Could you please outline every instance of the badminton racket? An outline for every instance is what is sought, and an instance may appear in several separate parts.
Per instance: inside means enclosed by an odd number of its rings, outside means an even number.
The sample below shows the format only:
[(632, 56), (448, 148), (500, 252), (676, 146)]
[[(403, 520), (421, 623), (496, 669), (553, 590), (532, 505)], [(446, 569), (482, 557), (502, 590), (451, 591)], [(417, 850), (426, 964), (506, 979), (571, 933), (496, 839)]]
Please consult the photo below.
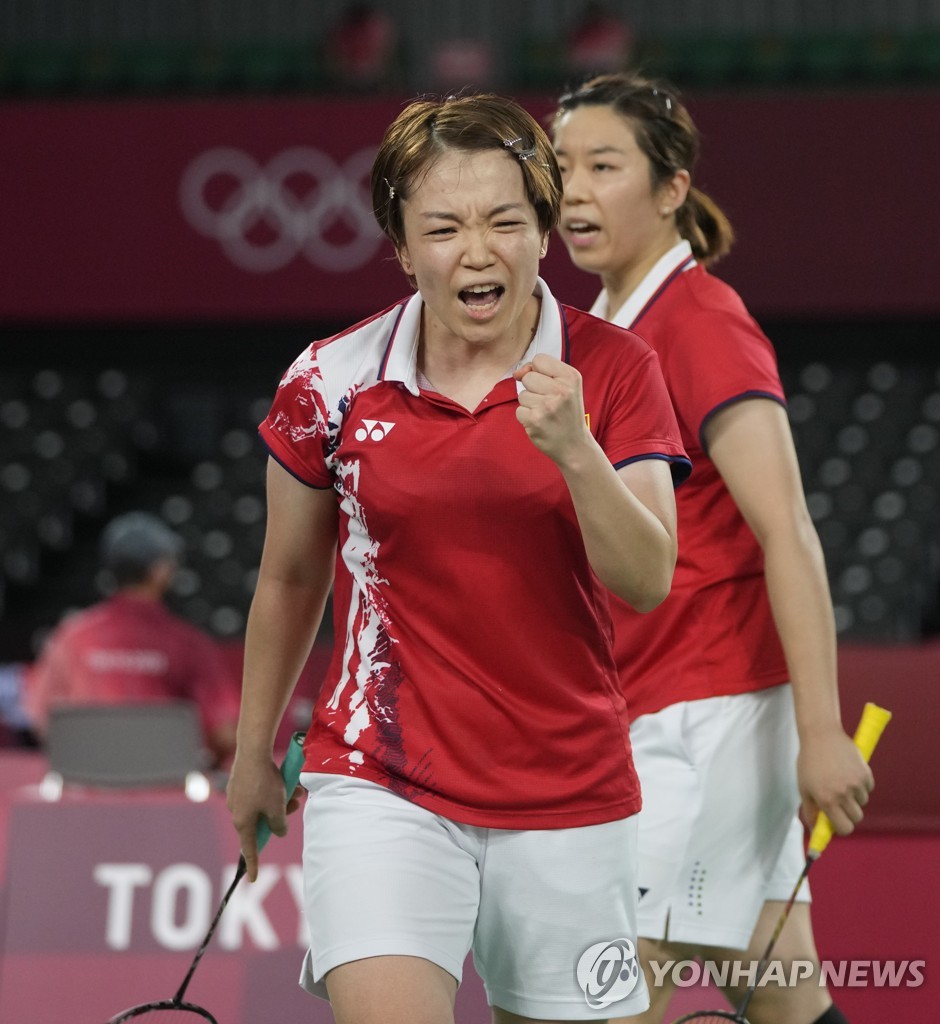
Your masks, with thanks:
[[(208, 947), (223, 913), (235, 889), (247, 871), (247, 865), (244, 857), (241, 853), (234, 877), (219, 906), (200, 947), (194, 957), (182, 982), (173, 998), (135, 1005), (110, 1018), (107, 1024), (122, 1024), (133, 1019), (141, 1019), (148, 1024), (159, 1024), (162, 1020), (168, 1024), (195, 1024), (199, 1021), (207, 1021), (211, 1024), (219, 1024), (210, 1012), (197, 1004), (185, 1001), (185, 995), (196, 969)], [(303, 732), (293, 733), (280, 770), (285, 785), (285, 802), (289, 801), (298, 784), (303, 762)], [(268, 821), (262, 817), (258, 822), (256, 834), (257, 848), (259, 853), (272, 835)]]
[[(826, 848), (833, 835), (833, 827), (827, 815), (819, 812), (808, 843), (806, 861), (802, 871), (780, 917), (754, 974), (754, 978), (737, 1008), (733, 1011), (719, 1010), (695, 1011), (680, 1018), (673, 1024), (710, 1024), (710, 1022), (733, 1021), (739, 1024), (748, 1024), (745, 1014), (769, 962), (771, 954), (787, 920), (801, 888), (812, 866)], [(865, 760), (869, 761), (884, 729), (892, 717), (890, 712), (872, 703), (866, 703), (854, 739), (855, 743)]]

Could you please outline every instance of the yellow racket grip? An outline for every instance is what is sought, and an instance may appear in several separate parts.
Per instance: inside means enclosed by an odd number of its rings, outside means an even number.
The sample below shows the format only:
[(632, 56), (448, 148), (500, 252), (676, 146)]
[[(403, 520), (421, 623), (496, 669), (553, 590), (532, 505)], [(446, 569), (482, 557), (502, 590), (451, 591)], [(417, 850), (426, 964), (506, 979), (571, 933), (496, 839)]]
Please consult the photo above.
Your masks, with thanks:
[[(869, 761), (882, 733), (892, 716), (891, 712), (869, 701), (864, 707), (862, 715), (853, 740), (867, 763)], [(808, 855), (810, 859), (815, 859), (823, 852), (833, 835), (833, 828), (828, 816), (821, 811), (817, 817), (808, 845)]]

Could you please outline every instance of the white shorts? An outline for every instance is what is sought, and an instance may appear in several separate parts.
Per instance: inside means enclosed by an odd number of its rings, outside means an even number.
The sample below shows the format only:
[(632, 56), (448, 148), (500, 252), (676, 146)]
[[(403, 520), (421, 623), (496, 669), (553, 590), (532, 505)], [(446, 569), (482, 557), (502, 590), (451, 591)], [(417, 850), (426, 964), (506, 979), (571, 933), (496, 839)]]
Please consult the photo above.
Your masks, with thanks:
[[(796, 815), (800, 805), (795, 768), (799, 748), (791, 686), (781, 685), (757, 692), (684, 702), (636, 719), (630, 727), (634, 758), (643, 793), (643, 808), (639, 816), (639, 934), (647, 938), (746, 949), (765, 900), (788, 899), (805, 863), (802, 826)], [(808, 888), (804, 882), (800, 899), (809, 900)]]
[(637, 1014), (648, 1007), (648, 993), (635, 956), (636, 817), (583, 828), (519, 831), (481, 828), (454, 823), (372, 783), (343, 776), (304, 773), (301, 780), (310, 793), (304, 813), (304, 873), (305, 907), (311, 942), (299, 981), (306, 990), (327, 999), (324, 976), (340, 964), (379, 955), (406, 955), (428, 959), (460, 981), (465, 959), (472, 946), (475, 967), (484, 983), (490, 1004), (525, 1017), (564, 1020), (589, 1020)]

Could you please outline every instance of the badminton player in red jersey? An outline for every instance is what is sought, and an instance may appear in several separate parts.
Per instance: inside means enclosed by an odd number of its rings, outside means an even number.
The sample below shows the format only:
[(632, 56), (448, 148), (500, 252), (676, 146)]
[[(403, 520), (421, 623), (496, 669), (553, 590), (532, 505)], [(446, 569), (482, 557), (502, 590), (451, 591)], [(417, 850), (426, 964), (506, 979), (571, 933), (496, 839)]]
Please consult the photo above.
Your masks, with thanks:
[[(840, 721), (834, 624), (821, 545), (806, 509), (774, 351), (736, 293), (706, 269), (731, 246), (732, 229), (716, 204), (690, 184), (698, 143), (696, 127), (673, 90), (625, 73), (597, 77), (561, 98), (552, 125), (564, 186), (560, 233), (576, 266), (600, 276), (603, 288), (591, 312), (640, 334), (658, 354), (694, 472), (677, 496), (680, 551), (671, 595), (644, 619), (614, 598), (615, 650), (632, 721), (631, 736), (643, 791), (639, 846), (641, 958), (660, 961), (700, 954), (709, 959), (757, 960), (804, 863), (797, 810), (801, 799), (809, 822), (823, 809), (842, 835), (858, 824), (874, 780)], [(795, 988), (759, 987), (748, 1014), (754, 1024), (833, 1024), (844, 1019), (816, 977)], [(781, 960), (816, 959), (808, 905), (796, 907), (776, 950)], [(661, 1021), (671, 991), (655, 987), (645, 1021)]]
[(537, 272), (561, 203), (561, 181), (549, 139), (529, 114), (508, 99), (483, 95), (413, 102), (384, 136), (372, 170), (373, 209), (416, 293), (338, 335), (312, 344), (287, 371), (260, 431), (269, 449), (267, 535), (249, 620), (238, 744), (227, 796), (252, 876), (257, 867), (253, 836), (259, 813), (284, 832), (283, 789), (271, 753), (280, 715), (310, 648), (333, 577), (334, 653), (305, 743), (305, 903), (312, 942), (300, 978), (306, 989), (329, 998), (338, 1024), (450, 1024), (462, 965), (471, 947), (497, 1022), (592, 1020), (645, 1009), (648, 1000), (635, 952), (634, 820), (641, 801), (630, 755), (628, 718), (610, 643), (608, 588), (637, 610), (650, 610), (668, 593), (675, 560), (674, 486), (690, 469), (654, 352), (634, 335), (557, 302)]

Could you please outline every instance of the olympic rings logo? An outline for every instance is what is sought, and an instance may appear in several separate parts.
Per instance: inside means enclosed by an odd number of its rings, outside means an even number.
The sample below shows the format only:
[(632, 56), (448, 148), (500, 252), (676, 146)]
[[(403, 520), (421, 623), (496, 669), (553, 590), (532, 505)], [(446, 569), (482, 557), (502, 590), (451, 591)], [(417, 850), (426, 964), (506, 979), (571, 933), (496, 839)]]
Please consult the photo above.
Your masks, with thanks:
[(280, 152), (263, 167), (247, 153), (236, 148), (220, 147), (204, 151), (189, 164), (181, 177), (179, 197), (184, 217), (197, 232), (218, 242), (232, 263), (252, 273), (267, 273), (281, 269), (301, 253), (317, 268), (335, 272), (347, 272), (363, 266), (374, 256), (383, 237), (373, 218), (369, 178), (376, 147), (364, 148), (339, 165), (331, 156), (311, 147), (293, 147)]

